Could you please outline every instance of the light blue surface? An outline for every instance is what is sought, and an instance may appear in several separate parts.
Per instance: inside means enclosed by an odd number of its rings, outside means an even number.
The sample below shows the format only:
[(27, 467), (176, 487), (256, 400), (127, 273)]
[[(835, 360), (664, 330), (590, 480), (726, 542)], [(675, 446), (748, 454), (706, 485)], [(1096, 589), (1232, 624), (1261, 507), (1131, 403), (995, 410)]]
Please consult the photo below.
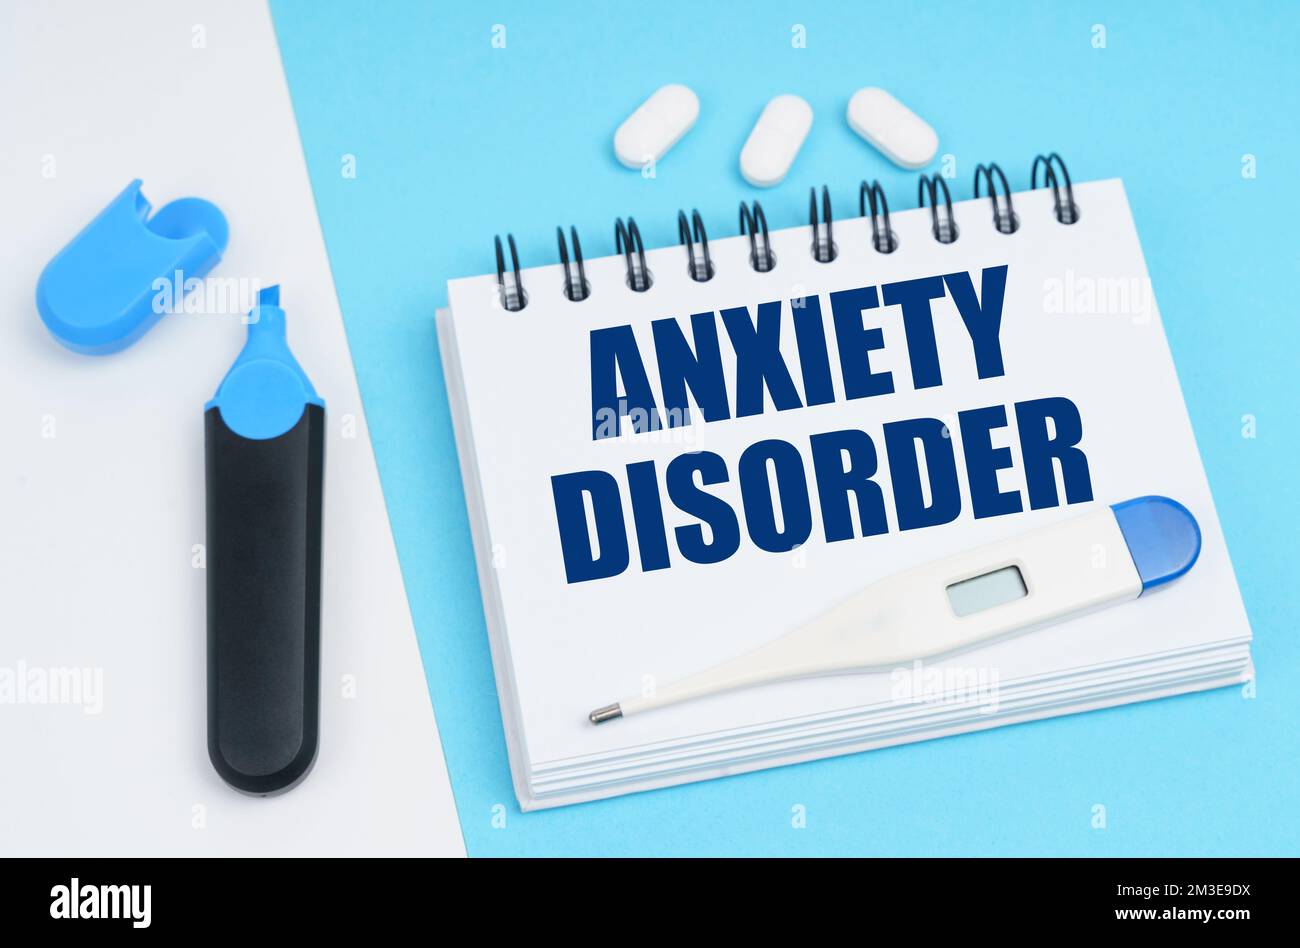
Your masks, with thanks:
[[(563, 15), (556, 4), (327, 4), (274, 0), (273, 12), (468, 847), (471, 854), (1003, 854), (1294, 853), (1299, 851), (1300, 675), (1297, 449), (1297, 166), (1295, 4), (1142, 3), (889, 4), (687, 3), (611, 4)], [(866, 84), (884, 85), (931, 122), (959, 164), (954, 197), (968, 197), (976, 162), (1000, 160), (1016, 189), (1026, 188), (1033, 154), (1058, 149), (1078, 180), (1123, 176), (1256, 638), (1258, 698), (1229, 689), (533, 814), (520, 814), (513, 800), (434, 328), (447, 279), (491, 271), (493, 234), (514, 231), (525, 266), (557, 262), (554, 226), (576, 224), (591, 258), (613, 252), (613, 217), (634, 214), (650, 247), (676, 243), (676, 210), (697, 206), (716, 235), (732, 234), (739, 200), (760, 196), (774, 228), (806, 221), (808, 186), (828, 182), (841, 215), (855, 212), (858, 179), (879, 177), (898, 208), (913, 206), (917, 177), (890, 165), (852, 134), (842, 117), (850, 93)], [(646, 180), (615, 162), (613, 128), (663, 82), (689, 83), (703, 102), (699, 123)], [(738, 176), (738, 151), (767, 98), (786, 91), (805, 96), (817, 116), (808, 142), (784, 185), (758, 193)], [(806, 26), (807, 49), (791, 48), (794, 23)], [(506, 25), (506, 49), (492, 48), (493, 24)], [(1243, 154), (1256, 155), (1258, 177), (1243, 178)], [(1093, 24), (1105, 24), (1106, 48), (1092, 48)], [(793, 807), (805, 807), (806, 829), (792, 829)], [(1105, 806), (1106, 829), (1092, 829), (1095, 805)], [(1257, 437), (1243, 437), (1244, 415), (1253, 417)], [(356, 178), (343, 176), (346, 155), (355, 156)], [(504, 805), (505, 828), (493, 828), (496, 806)]]

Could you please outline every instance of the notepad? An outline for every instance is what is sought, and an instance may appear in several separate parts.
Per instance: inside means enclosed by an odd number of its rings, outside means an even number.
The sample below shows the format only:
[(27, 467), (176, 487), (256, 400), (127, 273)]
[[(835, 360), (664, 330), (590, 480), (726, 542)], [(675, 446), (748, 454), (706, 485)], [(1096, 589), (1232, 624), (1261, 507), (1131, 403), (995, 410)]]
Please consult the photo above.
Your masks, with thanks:
[[(451, 282), (438, 327), (515, 790), (523, 809), (553, 806), (1246, 681), (1252, 676), (1249, 627), (1184, 404), (1123, 185), (1108, 179), (1074, 186), (1071, 206), (1055, 187), (885, 214), (753, 232), (753, 208), (743, 235), (714, 237), (641, 253), (636, 229), (623, 221), (616, 254), (589, 261), (519, 270), (503, 251), (497, 273)], [(1202, 526), (1201, 560), (1180, 582), (1116, 608), (961, 652), (881, 671), (801, 679), (707, 697), (593, 727), (586, 712), (622, 695), (640, 694), (771, 641), (892, 573), (1147, 493), (1169, 495), (1187, 506)]]

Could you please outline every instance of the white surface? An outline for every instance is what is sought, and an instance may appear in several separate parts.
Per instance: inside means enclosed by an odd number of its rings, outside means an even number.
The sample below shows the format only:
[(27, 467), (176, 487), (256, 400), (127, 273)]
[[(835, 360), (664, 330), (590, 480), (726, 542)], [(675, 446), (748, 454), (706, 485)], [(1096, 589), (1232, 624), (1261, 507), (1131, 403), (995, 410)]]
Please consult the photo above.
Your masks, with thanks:
[(880, 88), (870, 87), (859, 90), (851, 97), (847, 110), (847, 119), (854, 131), (879, 150), (892, 161), (904, 168), (919, 169), (930, 163), (938, 149), (938, 137), (931, 126), (886, 91)]
[[(1113, 180), (1076, 186), (1082, 219), (1069, 227), (1055, 221), (1050, 189), (1014, 195), (1021, 227), (1014, 236), (994, 231), (988, 199), (953, 204), (960, 240), (940, 245), (931, 234), (928, 208), (894, 214), (897, 253), (874, 253), (867, 218), (836, 222), (837, 259), (825, 265), (812, 261), (808, 226), (772, 231), (776, 269), (756, 274), (745, 237), (711, 241), (716, 277), (703, 285), (689, 280), (679, 246), (647, 252), (657, 283), (643, 294), (626, 287), (621, 257), (587, 261), (592, 296), (579, 304), (540, 290), (524, 315), (496, 307), (495, 275), (453, 281), (439, 327), (517, 793), (525, 807), (552, 805), (1234, 682), (1249, 674), (1249, 628), (1180, 391), (1122, 184)], [(792, 554), (766, 554), (744, 537), (739, 552), (719, 564), (693, 565), (675, 551), (671, 529), (694, 521), (663, 498), (673, 566), (644, 574), (634, 554), (626, 572), (605, 580), (566, 584), (550, 485), (551, 475), (590, 469), (609, 471), (620, 481), (629, 526), (625, 464), (651, 459), (659, 470), (686, 450), (709, 450), (726, 458), (732, 479), (709, 489), (743, 516), (734, 467), (743, 449), (761, 438), (783, 438), (806, 452), (810, 434), (852, 427), (865, 429), (879, 447), (882, 423), (916, 417), (941, 417), (954, 429), (956, 411), (1050, 396), (1066, 396), (1078, 406), (1095, 501), (1092, 506), (1062, 506), (974, 520), (964, 472), (958, 475), (964, 512), (951, 524), (898, 533), (888, 472), (878, 475), (890, 521), (888, 534), (828, 544), (815, 514), (812, 538)], [(739, 690), (592, 728), (588, 710), (746, 652), (807, 622), (877, 578), (1146, 493), (1167, 495), (1187, 505), (1203, 529), (1201, 559), (1179, 582), (1124, 605), (927, 663), (937, 673), (996, 670), (1002, 711), (990, 715), (971, 703), (898, 703), (892, 674), (840, 675)], [(629, 323), (638, 339), (654, 391), (660, 391), (649, 324), (653, 319), (804, 296), (820, 296), (837, 402), (615, 439), (592, 441), (588, 341), (592, 329)], [(907, 338), (896, 306), (867, 310), (863, 322), (882, 331), (885, 346), (871, 353), (872, 370), (893, 373), (895, 393), (845, 402), (827, 294), (833, 291), (1006, 264), (1009, 269), (1000, 335), (1007, 374), (979, 380), (968, 335), (949, 296), (933, 302), (934, 325), (944, 385), (917, 390), (911, 385)], [(1024, 491), (1023, 460), (1012, 411), (994, 443), (1010, 448), (1013, 464), (999, 477), (1001, 489)], [(781, 350), (801, 392), (799, 361), (788, 302), (782, 308)], [(555, 265), (528, 271), (525, 286), (560, 286), (562, 271)], [(735, 356), (723, 332), (722, 358), (733, 402)], [(1126, 306), (1105, 305), (1117, 285), (1130, 295)], [(815, 479), (809, 476), (810, 500), (818, 510)]]
[[(0, 670), (90, 668), (102, 675), (102, 706), (0, 703), (0, 744), (6, 755), (0, 787), (0, 854), (463, 854), (463, 845), (329, 267), (268, 11), (262, 3), (151, 3), (5, 3), (0, 14), (0, 97), (5, 103), (1, 226), (7, 261), (0, 271), (0, 403), (4, 404), (0, 552)], [(130, 349), (107, 357), (77, 356), (46, 334), (34, 307), (34, 287), (43, 264), (136, 175), (155, 207), (190, 193), (210, 199), (225, 211), (232, 231), (228, 253), (212, 275), (281, 283), (292, 349), (327, 402), (323, 600), (322, 737), (316, 767), (300, 787), (272, 799), (247, 798), (228, 789), (213, 772), (206, 755), (204, 571), (191, 566), (193, 546), (204, 542), (203, 406), (242, 345), (245, 328), (234, 315), (168, 316)]]
[[(1112, 509), (1100, 505), (1084, 514), (879, 579), (808, 623), (736, 659), (660, 687), (651, 695), (634, 695), (619, 702), (625, 716), (714, 693), (779, 680), (848, 671), (890, 670), (915, 660), (944, 655), (1000, 637), (1024, 633), (1139, 596), (1143, 586)], [(1017, 566), (1030, 592), (1009, 602), (960, 617), (954, 614), (946, 591), (950, 585), (1009, 565)]]
[(755, 187), (771, 187), (784, 180), (800, 150), (813, 122), (813, 113), (810, 105), (798, 95), (783, 94), (775, 97), (766, 105), (744, 145), (740, 157), (740, 169), (743, 177)]
[(679, 84), (670, 84), (659, 88), (624, 121), (616, 131), (614, 141), (616, 155), (622, 164), (631, 168), (642, 168), (661, 159), (694, 124), (699, 114), (699, 99), (690, 88)]

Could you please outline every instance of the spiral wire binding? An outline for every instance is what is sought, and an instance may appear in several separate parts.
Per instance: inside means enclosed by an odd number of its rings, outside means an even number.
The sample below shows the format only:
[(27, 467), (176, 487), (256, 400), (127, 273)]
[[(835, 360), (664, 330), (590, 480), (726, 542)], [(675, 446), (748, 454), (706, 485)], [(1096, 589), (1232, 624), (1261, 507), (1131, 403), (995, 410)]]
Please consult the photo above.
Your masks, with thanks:
[[(931, 176), (921, 175), (918, 184), (918, 207), (923, 208), (927, 206), (927, 195), (932, 217), (932, 234), (938, 242), (946, 244), (955, 242), (959, 233), (953, 214), (951, 196), (945, 180), (938, 173)], [(938, 207), (938, 192), (941, 188), (946, 211), (946, 218), (941, 222)]]
[(507, 311), (520, 311), (527, 305), (527, 297), (522, 284), (517, 248), (512, 234), (507, 234), (507, 238), (511, 260), (511, 271), (512, 279), (507, 286), (505, 262), (501, 237), (495, 236), (495, 250), (498, 286), (502, 305)]
[[(688, 272), (692, 280), (699, 282), (706, 282), (712, 278), (715, 272), (710, 255), (707, 236), (702, 218), (698, 211), (693, 208), (689, 223), (685, 211), (678, 211), (679, 242), (686, 245), (688, 258)], [(702, 255), (697, 259), (695, 246), (698, 242)]]
[[(873, 246), (876, 251), (883, 254), (893, 253), (898, 247), (898, 241), (890, 225), (890, 216), (886, 197), (878, 181), (872, 181), (869, 186), (865, 180), (860, 183), (859, 197), (860, 203), (860, 216), (866, 217), (869, 202), (870, 208)], [(880, 225), (883, 217), (883, 231)]]
[[(1043, 171), (1043, 187), (1052, 187), (1056, 220), (1065, 225), (1075, 224), (1080, 216), (1067, 166), (1059, 154), (1036, 155), (1031, 168), (1031, 188), (1037, 189), (1040, 165)], [(918, 184), (918, 207), (931, 209), (931, 232), (937, 241), (948, 245), (959, 238), (950, 191), (945, 179), (937, 174), (920, 176)], [(996, 231), (1013, 235), (1019, 227), (1007, 178), (997, 163), (977, 165), (974, 181), (974, 197), (980, 199), (986, 182)], [(678, 215), (679, 244), (686, 246), (689, 276), (696, 282), (708, 282), (716, 273), (702, 216), (693, 208), (689, 218), (683, 210)], [(642, 237), (634, 218), (617, 219), (615, 227), (616, 250), (625, 259), (628, 285), (634, 292), (646, 292), (653, 282)], [(521, 277), (517, 247), (512, 234), (507, 233), (505, 245), (498, 234), (495, 239), (498, 290), (503, 308), (511, 312), (524, 309), (529, 301)], [(766, 217), (758, 201), (740, 203), (739, 224), (740, 235), (749, 237), (749, 263), (756, 272), (769, 273), (776, 265)], [(891, 227), (888, 203), (879, 181), (861, 181), (859, 191), (860, 215), (871, 214), (872, 246), (879, 253), (891, 253), (898, 249), (898, 240)], [(564, 276), (564, 296), (577, 303), (588, 298), (591, 293), (576, 227), (570, 227), (571, 259), (563, 228), (556, 227), (557, 239)], [(828, 188), (823, 185), (820, 217), (815, 187), (810, 190), (810, 222), (813, 238), (811, 254), (820, 263), (836, 260), (837, 248), (833, 240), (831, 202)], [(505, 247), (509, 247), (509, 268), (506, 264)], [(944, 213), (938, 208), (941, 191)]]
[[(1018, 229), (1019, 223), (1013, 209), (1010, 189), (1004, 173), (998, 164), (992, 162), (988, 165), (980, 164), (976, 167), (974, 186), (974, 195), (977, 200), (981, 195), (980, 181), (987, 178), (989, 197), (993, 206), (995, 229), (1000, 233), (1011, 235)], [(997, 198), (994, 180), (995, 173), (1005, 195), (1005, 212), (1001, 208)]]
[[(775, 267), (776, 259), (771, 249), (767, 222), (764, 211), (758, 201), (754, 201), (751, 208), (742, 202), (740, 206), (740, 235), (749, 235), (750, 247), (750, 264), (756, 272), (769, 272)], [(758, 238), (761, 233), (762, 251), (758, 246)]]
[[(644, 246), (639, 229), (634, 219), (629, 217), (625, 226), (622, 218), (616, 219), (616, 251), (624, 255), (626, 264), (628, 285), (634, 292), (644, 292), (649, 289), (653, 281), (646, 263)], [(634, 266), (633, 258), (634, 251), (638, 260)]]
[[(1044, 186), (1050, 185), (1053, 191), (1055, 216), (1060, 223), (1069, 225), (1077, 222), (1079, 218), (1079, 209), (1074, 200), (1071, 180), (1063, 159), (1057, 153), (1053, 152), (1046, 156), (1040, 155), (1035, 157), (1031, 171), (1031, 189), (1037, 189), (1038, 170), (1041, 164), (1044, 170)], [(1063, 203), (1057, 175), (1052, 164), (1054, 160), (1060, 170), (1060, 176), (1064, 181), (1065, 199)]]
[(576, 227), (571, 226), (570, 231), (577, 277), (576, 281), (571, 270), (569, 253), (562, 227), (556, 229), (560, 257), (564, 270), (564, 286), (563, 290), (565, 297), (571, 301), (580, 302), (588, 298), (590, 294), (590, 285), (586, 278), (584, 261)]
[[(821, 263), (830, 263), (837, 257), (837, 250), (833, 240), (831, 206), (828, 187), (822, 186), (822, 220), (819, 226), (815, 186), (810, 191), (810, 224), (813, 236), (812, 253), (814, 259)], [(824, 227), (824, 237), (821, 235)]]

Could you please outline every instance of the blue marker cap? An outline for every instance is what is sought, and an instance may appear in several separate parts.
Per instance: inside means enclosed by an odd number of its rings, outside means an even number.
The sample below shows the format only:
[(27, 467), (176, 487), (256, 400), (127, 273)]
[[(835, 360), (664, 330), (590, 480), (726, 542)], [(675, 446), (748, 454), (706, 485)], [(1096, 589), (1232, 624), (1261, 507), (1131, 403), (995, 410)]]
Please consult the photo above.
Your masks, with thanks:
[(185, 281), (204, 277), (220, 259), (228, 241), (228, 224), (218, 207), (200, 198), (185, 198), (170, 202), (150, 217), (151, 204), (141, 192), (142, 181), (137, 178), (47, 264), (39, 279), (36, 293), (39, 316), (56, 339), (72, 350), (89, 354), (106, 354), (125, 348), (145, 333), (183, 295)]
[(292, 354), (287, 344), (285, 312), (279, 305), (280, 289), (278, 285), (260, 290), (258, 306), (249, 313), (248, 340), (204, 410), (219, 409), (223, 421), (235, 433), (249, 439), (264, 440), (284, 434), (295, 426), (308, 404), (324, 405), (307, 376)]
[(1180, 577), (1195, 564), (1201, 548), (1201, 534), (1195, 517), (1180, 503), (1164, 496), (1144, 496), (1111, 506), (1143, 585), (1143, 593)]

